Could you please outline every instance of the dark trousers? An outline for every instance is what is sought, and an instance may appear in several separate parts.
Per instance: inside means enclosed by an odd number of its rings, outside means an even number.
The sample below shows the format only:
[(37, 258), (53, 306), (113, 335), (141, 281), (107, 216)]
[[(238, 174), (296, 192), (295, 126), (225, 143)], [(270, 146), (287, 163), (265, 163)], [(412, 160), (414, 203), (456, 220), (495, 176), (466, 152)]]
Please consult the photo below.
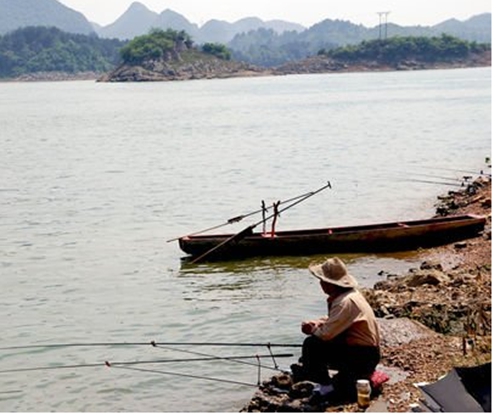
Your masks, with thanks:
[(371, 346), (356, 346), (346, 345), (343, 335), (330, 341), (324, 341), (316, 337), (311, 335), (304, 340), (302, 348), (302, 357), (301, 359), (306, 379), (323, 384), (333, 383), (328, 373), (328, 369), (338, 370), (333, 382), (336, 389), (345, 389), (349, 394), (356, 393), (355, 387), (357, 379), (368, 379), (375, 369), (380, 360), (380, 351), (379, 347)]

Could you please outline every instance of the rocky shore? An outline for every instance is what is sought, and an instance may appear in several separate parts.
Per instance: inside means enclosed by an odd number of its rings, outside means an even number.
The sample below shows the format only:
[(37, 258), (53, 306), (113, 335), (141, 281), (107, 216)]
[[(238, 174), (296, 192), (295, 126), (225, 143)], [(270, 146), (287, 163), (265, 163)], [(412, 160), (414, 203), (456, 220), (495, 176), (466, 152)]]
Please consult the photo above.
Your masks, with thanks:
[(480, 54), (471, 55), (468, 59), (458, 59), (451, 61), (424, 62), (410, 59), (406, 60), (402, 60), (392, 65), (382, 64), (376, 61), (367, 61), (351, 62), (334, 60), (324, 55), (319, 55), (310, 57), (303, 60), (286, 63), (278, 67), (272, 69), (272, 75), (304, 74), (333, 73), (358, 72), (380, 72), (389, 71), (443, 69), (449, 69), (479, 67), (484, 67), (491, 66), (491, 51)]
[(243, 77), (270, 76), (280, 76), (294, 74), (323, 74), (330, 73), (392, 71), (407, 70), (444, 69), (475, 67), (484, 67), (491, 66), (491, 52), (485, 52), (484, 54), (471, 56), (467, 59), (459, 59), (447, 62), (434, 62), (402, 61), (391, 66), (374, 61), (358, 62), (353, 63), (335, 60), (323, 55), (314, 56), (303, 60), (290, 62), (280, 66), (271, 68), (264, 68), (236, 61), (225, 61), (217, 58), (207, 59), (191, 59), (181, 55), (176, 60), (147, 62), (139, 66), (123, 65), (98, 79), (102, 82), (133, 82), (156, 81), (167, 81)]
[(181, 81), (185, 80), (225, 78), (240, 77), (263, 76), (269, 74), (269, 71), (241, 62), (223, 60), (215, 57), (199, 56), (191, 56), (185, 53), (182, 57), (180, 55), (177, 59), (148, 61), (140, 65), (132, 66), (123, 64), (113, 71), (98, 78), (98, 82), (145, 82), (168, 81)]
[(415, 384), (423, 382), (433, 383), (446, 374), (454, 367), (469, 367), (492, 361), (492, 328), (491, 324), (492, 294), (491, 274), (492, 264), (491, 237), (491, 176), (483, 175), (457, 191), (452, 191), (439, 198), (436, 208), (437, 215), (468, 214), (484, 215), (488, 220), (481, 235), (461, 242), (430, 249), (420, 250), (419, 255), (421, 262), (419, 269), (411, 269), (404, 275), (393, 275), (381, 270), (381, 281), (372, 288), (362, 290), (379, 317), (382, 333), (382, 359), (380, 368), (390, 376), (378, 395), (373, 398), (369, 409), (360, 409), (355, 402), (342, 403), (319, 399), (313, 392), (313, 385), (308, 382), (294, 383), (291, 375), (285, 372), (272, 378), (263, 385), (241, 412), (409, 412), (417, 408), (422, 398), (421, 391)]
[(102, 74), (95, 72), (81, 72), (77, 73), (57, 72), (37, 72), (35, 73), (25, 74), (13, 79), (8, 80), (14, 82), (56, 82), (65, 81), (88, 80), (97, 80)]

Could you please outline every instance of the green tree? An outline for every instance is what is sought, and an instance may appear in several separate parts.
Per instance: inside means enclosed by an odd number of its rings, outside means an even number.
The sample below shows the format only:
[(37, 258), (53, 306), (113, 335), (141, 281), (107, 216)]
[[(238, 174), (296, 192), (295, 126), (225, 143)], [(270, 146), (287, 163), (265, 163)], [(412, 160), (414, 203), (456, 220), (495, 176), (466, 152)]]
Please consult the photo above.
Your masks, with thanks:
[(404, 60), (418, 60), (424, 62), (448, 61), (454, 59), (467, 58), (471, 52), (478, 52), (491, 49), (491, 45), (477, 45), (476, 43), (465, 41), (449, 35), (443, 34), (438, 37), (414, 37), (410, 36), (402, 37), (397, 36), (383, 40), (380, 39), (368, 41), (364, 41), (357, 45), (351, 45), (328, 51), (322, 50), (322, 54), (326, 54), (333, 59), (348, 61), (365, 61), (374, 60), (381, 63), (396, 64)]
[(224, 45), (219, 43), (207, 43), (202, 46), (202, 51), (209, 54), (213, 55), (221, 59), (226, 60), (230, 60), (231, 58), (231, 53), (228, 48)]
[(177, 31), (170, 29), (165, 30), (157, 29), (152, 29), (149, 34), (136, 37), (132, 40), (120, 50), (121, 57), (124, 63), (129, 64), (140, 64), (149, 60), (157, 60), (165, 56), (169, 53), (181, 51), (184, 48), (188, 49), (192, 47), (193, 42), (189, 35), (184, 31)]
[(0, 37), (0, 78), (13, 77), (28, 73), (57, 71), (73, 73), (93, 71), (102, 73), (112, 69), (119, 63), (119, 50), (125, 43), (115, 39), (100, 39), (94, 35), (83, 35), (66, 33), (56, 28), (38, 27), (26, 27), (9, 33)]

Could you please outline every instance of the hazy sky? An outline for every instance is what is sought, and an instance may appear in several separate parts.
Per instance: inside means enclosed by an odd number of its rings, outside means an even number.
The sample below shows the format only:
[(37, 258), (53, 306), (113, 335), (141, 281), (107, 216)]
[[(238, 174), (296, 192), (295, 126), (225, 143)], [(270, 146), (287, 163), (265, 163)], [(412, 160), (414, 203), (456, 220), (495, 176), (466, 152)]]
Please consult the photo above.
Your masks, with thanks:
[[(258, 17), (264, 20), (279, 19), (299, 23), (308, 27), (327, 18), (347, 20), (370, 27), (378, 25), (380, 20), (379, 12), (390, 12), (387, 16), (387, 21), (401, 25), (433, 25), (449, 18), (464, 20), (474, 15), (492, 11), (492, 0), (322, 0), (309, 0), (303, 1), (283, 0), (138, 0), (151, 10), (157, 12), (169, 9), (181, 14), (191, 22), (200, 25), (212, 18), (232, 22), (244, 17)], [(58, 0), (63, 4), (84, 14), (88, 20), (103, 25), (112, 23), (127, 10), (133, 0)]]

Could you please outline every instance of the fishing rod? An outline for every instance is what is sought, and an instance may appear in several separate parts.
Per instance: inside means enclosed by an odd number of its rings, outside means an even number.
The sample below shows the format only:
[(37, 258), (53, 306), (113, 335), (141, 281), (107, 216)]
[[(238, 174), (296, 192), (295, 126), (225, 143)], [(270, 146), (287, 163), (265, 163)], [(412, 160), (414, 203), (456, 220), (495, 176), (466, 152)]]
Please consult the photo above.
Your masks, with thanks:
[[(273, 354), (271, 348), (269, 348), (270, 356), (272, 359), (275, 367), (265, 366), (261, 366), (260, 359), (258, 364), (247, 361), (243, 361), (235, 359), (226, 359), (234, 363), (238, 363), (253, 366), (263, 367), (267, 369), (274, 370), (279, 370), (275, 357), (286, 357), (282, 355), (277, 355)], [(165, 346), (157, 346), (160, 348), (183, 353), (186, 353), (199, 356), (211, 357), (212, 358), (216, 356), (210, 354), (192, 351), (179, 349)], [(285, 356), (290, 358), (292, 356)], [(256, 355), (257, 358), (260, 355)], [(222, 360), (227, 360), (223, 358), (222, 358)]]
[(119, 369), (131, 370), (136, 371), (150, 373), (175, 376), (192, 378), (197, 379), (219, 382), (234, 384), (255, 388), (255, 386), (260, 386), (260, 373), (259, 378), (257, 384), (253, 384), (251, 383), (231, 380), (198, 375), (187, 374), (175, 372), (155, 370), (151, 369), (145, 369), (130, 367), (126, 367), (114, 366), (114, 368)]
[(326, 185), (314, 191), (307, 194), (293, 203), (284, 208), (280, 210), (276, 208), (273, 214), (249, 226), (240, 232), (233, 235), (214, 247), (199, 256), (189, 263), (193, 264), (199, 261), (228, 243), (232, 241), (236, 242), (252, 234), (254, 228), (263, 223), (268, 219), (272, 217), (276, 217), (280, 214), (289, 209), (327, 188), (332, 188), (329, 180)]
[[(231, 362), (245, 364), (255, 366), (258, 368), (257, 377), (258, 375), (257, 385), (245, 383), (238, 381), (216, 378), (198, 375), (184, 374), (176, 372), (169, 372), (131, 367), (113, 366), (116, 367), (129, 370), (133, 370), (170, 375), (180, 376), (194, 378), (206, 380), (223, 382), (243, 385), (252, 386), (252, 387), (261, 385), (261, 375), (262, 369), (276, 370), (281, 371), (278, 366), (275, 359), (277, 357), (290, 357), (294, 355), (290, 354), (280, 354), (276, 355), (272, 353), (270, 345), (269, 347), (270, 355), (264, 357), (271, 357), (275, 365), (276, 366), (272, 367), (262, 365), (261, 360), (262, 355), (255, 355), (257, 363), (238, 360), (238, 357), (230, 358), (218, 357), (218, 359), (227, 360)], [(215, 356), (203, 353), (176, 349), (169, 347), (162, 347), (170, 350), (210, 357), (207, 359), (186, 359), (186, 361), (207, 360), (213, 360)]]
[(472, 180), (474, 176), (468, 175), (464, 175), (460, 177), (442, 176), (444, 175), (431, 174), (412, 171), (393, 170), (389, 171), (387, 170), (379, 173), (383, 173), (377, 176), (379, 178), (385, 180), (398, 180), (405, 179), (410, 180), (416, 177), (421, 177), (435, 179), (443, 180), (453, 182), (461, 182), (466, 183)]
[(472, 176), (468, 175), (465, 175), (460, 178), (435, 175), (422, 173), (412, 172), (404, 172), (410, 175), (419, 176), (437, 179), (447, 180), (454, 181), (461, 181), (466, 182), (472, 179)]
[(452, 186), (459, 187), (463, 187), (466, 185), (462, 182), (461, 184), (457, 183), (448, 182), (440, 181), (423, 180), (415, 179), (400, 179), (397, 181), (414, 182), (421, 183), (434, 184)]
[(0, 347), (0, 350), (33, 349), (31, 348), (57, 348), (80, 347), (115, 347), (138, 346), (207, 346), (232, 347), (303, 347), (299, 344), (269, 343), (241, 343), (219, 342), (157, 342), (153, 340), (149, 342), (104, 342), (82, 343), (62, 343), (50, 344), (30, 345), (12, 346)]
[[(226, 222), (192, 233), (182, 236), (170, 239), (165, 242), (169, 243), (185, 237), (197, 235), (205, 233), (222, 227), (231, 224), (239, 222), (245, 218), (249, 217), (262, 212), (264, 218), (267, 211), (264, 201), (261, 201), (261, 209), (257, 210), (244, 214), (228, 219)], [(315, 192), (310, 191), (301, 195), (293, 197), (280, 203), (282, 204), (287, 204), (310, 195)], [(265, 219), (261, 222), (264, 223)]]
[[(442, 167), (430, 166), (419, 166), (428, 169), (433, 169), (445, 171), (450, 171), (462, 173), (471, 174), (481, 176), (490, 176), (491, 178), (491, 173), (485, 173), (483, 169), (480, 169), (480, 172), (476, 171), (459, 169), (455, 169)], [(491, 166), (487, 167), (491, 169)]]
[(106, 361), (103, 363), (95, 363), (71, 365), (45, 366), (22, 368), (0, 370), (0, 373), (12, 373), (36, 371), (47, 370), (55, 370), (68, 369), (85, 368), (100, 367), (104, 366), (111, 367), (118, 365), (119, 366), (128, 366), (150, 364), (179, 363), (202, 361), (211, 361), (222, 360), (235, 361), (243, 359), (253, 359), (283, 357), (292, 357), (294, 354), (284, 353), (286, 354), (268, 355), (257, 355), (235, 356), (217, 356), (182, 359), (163, 359), (140, 361), (122, 361), (114, 362)]

